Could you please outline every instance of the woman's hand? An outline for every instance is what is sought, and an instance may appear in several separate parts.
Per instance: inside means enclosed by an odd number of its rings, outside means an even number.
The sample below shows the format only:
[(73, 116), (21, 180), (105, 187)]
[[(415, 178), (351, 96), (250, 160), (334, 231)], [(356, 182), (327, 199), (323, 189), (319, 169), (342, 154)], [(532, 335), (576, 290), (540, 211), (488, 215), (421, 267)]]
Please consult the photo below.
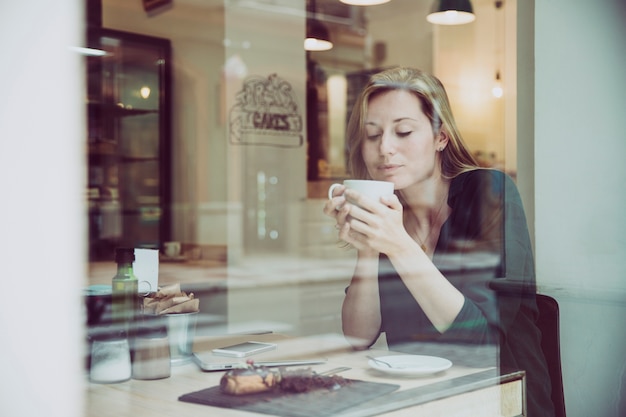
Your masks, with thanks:
[(406, 231), (403, 224), (403, 208), (398, 198), (395, 194), (388, 197), (384, 197), (379, 201), (374, 201), (353, 190), (345, 190), (344, 195), (345, 200), (336, 217), (339, 227), (339, 237), (359, 250), (384, 253), (396, 252), (407, 246), (412, 240)]
[(335, 187), (333, 191), (333, 198), (328, 200), (324, 206), (323, 211), (326, 215), (336, 220), (336, 227), (339, 231), (346, 222), (346, 215), (345, 210), (342, 209), (346, 201), (344, 196), (345, 186), (341, 185)]

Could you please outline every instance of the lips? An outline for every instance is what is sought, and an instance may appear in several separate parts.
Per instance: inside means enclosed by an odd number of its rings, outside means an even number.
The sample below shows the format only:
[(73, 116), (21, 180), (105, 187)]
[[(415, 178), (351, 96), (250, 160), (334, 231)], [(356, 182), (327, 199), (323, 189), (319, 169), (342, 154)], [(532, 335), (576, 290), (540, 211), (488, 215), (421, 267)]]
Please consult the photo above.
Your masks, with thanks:
[(399, 169), (402, 165), (396, 164), (382, 164), (384, 165), (379, 165), (378, 169), (383, 172), (386, 173), (392, 173)]

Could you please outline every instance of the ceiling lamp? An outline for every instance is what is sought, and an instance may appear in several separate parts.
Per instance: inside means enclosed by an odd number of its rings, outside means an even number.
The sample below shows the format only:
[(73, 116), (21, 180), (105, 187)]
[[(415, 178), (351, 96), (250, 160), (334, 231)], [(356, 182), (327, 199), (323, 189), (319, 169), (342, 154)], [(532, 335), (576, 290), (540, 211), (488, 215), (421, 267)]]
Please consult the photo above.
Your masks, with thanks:
[(433, 5), (431, 12), (427, 17), (427, 21), (434, 24), (447, 25), (458, 25), (473, 22), (475, 18), (470, 0), (436, 0)]
[(377, 5), (387, 3), (392, 0), (341, 0), (339, 1), (345, 4), (359, 6), (364, 6)]
[(498, 13), (501, 9), (503, 4), (503, 0), (495, 0), (495, 6), (496, 10), (495, 17), (496, 20), (494, 25), (495, 31), (496, 49), (495, 47), (496, 55), (496, 71), (495, 82), (492, 89), (492, 95), (496, 98), (501, 98), (504, 92), (502, 84), (500, 67), (501, 69), (501, 54), (504, 48), (504, 38), (505, 36), (503, 30), (504, 23), (503, 16), (499, 18)]
[(304, 43), (305, 50), (310, 51), (324, 51), (332, 49), (333, 45), (330, 39), (329, 32), (326, 26), (321, 22), (315, 19), (307, 19), (306, 37)]
[(306, 36), (304, 42), (304, 48), (308, 51), (324, 51), (332, 49), (333, 45), (330, 39), (329, 29), (321, 21), (317, 19), (316, 7), (315, 0), (307, 3), (307, 9), (306, 28)]

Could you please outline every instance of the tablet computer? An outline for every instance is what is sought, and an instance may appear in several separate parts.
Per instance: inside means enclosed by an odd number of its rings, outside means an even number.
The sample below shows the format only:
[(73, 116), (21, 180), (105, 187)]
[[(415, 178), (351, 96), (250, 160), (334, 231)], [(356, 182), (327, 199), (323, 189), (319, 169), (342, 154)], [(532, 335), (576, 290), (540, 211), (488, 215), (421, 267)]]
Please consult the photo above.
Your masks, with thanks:
[[(223, 371), (245, 366), (246, 362), (246, 359), (242, 359), (216, 356), (210, 352), (197, 353), (199, 352), (193, 353), (192, 358), (201, 370), (209, 372), (214, 371)], [(281, 360), (279, 359), (264, 360), (254, 361), (255, 365), (270, 367), (291, 366), (302, 366), (326, 363), (326, 359), (320, 358), (311, 358), (309, 359)]]
[(213, 354), (221, 356), (236, 357), (240, 358), (267, 351), (276, 349), (277, 345), (273, 343), (269, 343), (252, 341), (246, 341), (248, 342), (239, 343), (219, 348), (213, 349), (212, 352)]

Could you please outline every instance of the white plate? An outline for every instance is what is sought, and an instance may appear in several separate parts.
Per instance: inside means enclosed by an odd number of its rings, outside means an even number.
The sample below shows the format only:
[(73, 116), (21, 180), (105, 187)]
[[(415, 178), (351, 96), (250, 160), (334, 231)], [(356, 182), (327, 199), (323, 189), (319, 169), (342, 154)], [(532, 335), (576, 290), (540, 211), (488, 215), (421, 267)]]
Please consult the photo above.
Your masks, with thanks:
[(384, 364), (370, 359), (368, 363), (370, 367), (382, 372), (395, 375), (414, 376), (428, 375), (444, 371), (452, 366), (452, 362), (447, 359), (433, 356), (413, 355), (395, 355), (391, 356), (383, 356), (375, 358), (388, 363), (393, 367), (388, 367)]

